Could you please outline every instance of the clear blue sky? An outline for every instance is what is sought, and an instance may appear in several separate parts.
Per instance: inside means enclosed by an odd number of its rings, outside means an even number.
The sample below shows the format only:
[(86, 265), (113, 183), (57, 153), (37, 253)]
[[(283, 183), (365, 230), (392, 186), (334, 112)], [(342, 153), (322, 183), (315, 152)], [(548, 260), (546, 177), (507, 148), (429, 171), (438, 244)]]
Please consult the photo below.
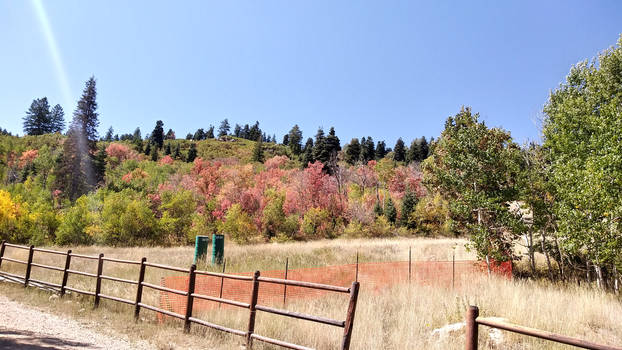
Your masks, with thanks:
[(423, 3), (412, 1), (178, 1), (41, 1), (0, 1), (0, 127), (22, 134), (22, 118), (33, 98), (47, 96), (52, 104), (61, 103), (69, 120), (85, 82), (93, 74), (97, 80), (101, 135), (110, 125), (119, 133), (132, 132), (138, 125), (144, 133), (151, 131), (159, 118), (180, 137), (228, 118), (233, 125), (260, 121), (262, 128), (279, 139), (297, 122), (306, 137), (313, 136), (319, 126), (334, 126), (343, 143), (368, 134), (376, 140), (385, 139), (390, 147), (400, 135), (407, 141), (422, 135), (438, 136), (447, 117), (459, 111), (461, 105), (470, 105), (491, 126), (501, 126), (510, 131), (518, 142), (539, 138), (538, 119), (549, 92), (563, 80), (572, 65), (614, 44), (622, 30), (622, 1), (466, 1), (460, 2), (431, 1)]

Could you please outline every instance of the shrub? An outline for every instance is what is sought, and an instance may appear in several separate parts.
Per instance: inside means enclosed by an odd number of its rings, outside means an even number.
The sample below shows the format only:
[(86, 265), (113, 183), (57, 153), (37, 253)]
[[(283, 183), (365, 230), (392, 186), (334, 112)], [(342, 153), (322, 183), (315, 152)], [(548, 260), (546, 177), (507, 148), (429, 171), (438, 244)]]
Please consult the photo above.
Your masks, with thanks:
[(250, 241), (253, 232), (257, 232), (249, 215), (243, 211), (239, 204), (233, 204), (226, 213), (224, 222), (220, 226), (220, 232), (229, 236), (230, 238), (239, 243), (246, 243)]
[(61, 224), (58, 229), (56, 236), (56, 243), (60, 245), (81, 244), (89, 244), (93, 242), (93, 238), (87, 234), (87, 229), (92, 221), (92, 216), (89, 212), (89, 198), (83, 195), (76, 200), (75, 204), (67, 209), (61, 216)]

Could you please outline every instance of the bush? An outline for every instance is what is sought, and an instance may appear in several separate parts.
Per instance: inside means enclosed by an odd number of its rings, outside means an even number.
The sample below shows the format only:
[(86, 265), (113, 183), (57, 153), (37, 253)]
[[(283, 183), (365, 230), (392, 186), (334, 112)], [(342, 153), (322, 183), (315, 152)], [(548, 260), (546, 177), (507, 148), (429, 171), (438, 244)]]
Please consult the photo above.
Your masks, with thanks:
[(87, 230), (93, 221), (93, 217), (89, 211), (89, 198), (83, 195), (76, 200), (75, 204), (67, 209), (61, 216), (61, 223), (56, 234), (56, 243), (60, 245), (90, 244), (93, 243), (93, 238), (87, 234)]
[(193, 219), (193, 215), (196, 205), (193, 195), (190, 191), (185, 190), (181, 190), (176, 192), (168, 191), (162, 193), (161, 198), (162, 203), (159, 208), (162, 215), (159, 221), (159, 225), (163, 235), (163, 239), (169, 243), (183, 243), (189, 235)]
[(304, 215), (301, 230), (304, 235), (306, 239), (313, 238), (326, 238), (333, 237), (333, 229), (332, 221), (329, 214), (327, 210), (323, 209), (315, 208), (310, 208)]
[(233, 204), (226, 213), (224, 222), (221, 223), (219, 231), (223, 234), (227, 235), (236, 242), (241, 243), (248, 243), (252, 237), (253, 232), (257, 232), (249, 215), (243, 211), (239, 204)]
[(130, 190), (125, 190), (119, 193), (113, 193), (105, 197), (102, 213), (103, 231), (102, 241), (107, 244), (116, 245), (138, 245), (146, 243), (154, 244), (159, 243), (159, 235), (158, 222), (149, 206), (149, 202), (137, 194)]

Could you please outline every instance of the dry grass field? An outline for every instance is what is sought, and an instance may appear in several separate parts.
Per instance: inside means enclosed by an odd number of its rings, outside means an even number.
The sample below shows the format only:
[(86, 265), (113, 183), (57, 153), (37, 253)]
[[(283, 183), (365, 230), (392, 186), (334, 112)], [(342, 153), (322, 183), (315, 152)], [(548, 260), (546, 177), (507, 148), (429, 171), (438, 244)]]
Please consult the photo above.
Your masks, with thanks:
[[(463, 349), (463, 330), (440, 335), (434, 330), (463, 320), (466, 307), (470, 304), (479, 305), (482, 316), (499, 316), (515, 323), (609, 344), (622, 344), (622, 304), (619, 298), (592, 288), (550, 283), (545, 281), (513, 280), (469, 276), (470, 284), (455, 290), (404, 284), (381, 293), (369, 292), (362, 284), (355, 323), (352, 349)], [(227, 270), (233, 272), (282, 269), (287, 256), (291, 268), (353, 263), (358, 251), (360, 262), (408, 260), (408, 247), (412, 247), (413, 260), (450, 260), (455, 249), (456, 260), (472, 259), (473, 255), (465, 250), (463, 239), (400, 239), (378, 240), (338, 240), (280, 244), (267, 244), (248, 246), (226, 244)], [(12, 299), (42, 307), (50, 312), (66, 314), (84, 321), (100, 323), (102, 329), (109, 329), (124, 333), (136, 339), (147, 339), (161, 349), (179, 349), (190, 348), (239, 349), (243, 339), (194, 325), (190, 335), (184, 335), (180, 322), (172, 321), (164, 325), (158, 324), (154, 312), (141, 310), (141, 322), (134, 323), (131, 306), (102, 300), (100, 309), (92, 310), (92, 297), (69, 295), (64, 298), (50, 298), (50, 293), (30, 288), (27, 293), (18, 285), (0, 283), (0, 292)], [(340, 341), (341, 329), (258, 312), (256, 332), (260, 334), (320, 349), (332, 349)], [(75, 253), (94, 255), (101, 252), (110, 257), (137, 260), (144, 256), (151, 262), (186, 267), (192, 263), (193, 247), (157, 248), (71, 247)], [(503, 332), (500, 340), (497, 333), (490, 334), (481, 326), (480, 348), (519, 349), (562, 349), (566, 347)], [(344, 319), (347, 296), (337, 296), (288, 303), (287, 309), (338, 319)], [(199, 317), (234, 328), (245, 329), (248, 312), (225, 308), (202, 313)], [(134, 299), (135, 287), (104, 280), (102, 293)], [(139, 267), (105, 263), (104, 274), (135, 280)], [(88, 277), (70, 276), (69, 286), (92, 291), (94, 284)], [(35, 253), (35, 262), (61, 267), (62, 256)], [(51, 281), (60, 280), (60, 273), (33, 268), (32, 277)], [(157, 284), (162, 276), (179, 274), (148, 268), (146, 281)], [(95, 261), (76, 259), (71, 268), (91, 272), (95, 271)], [(158, 293), (153, 290), (143, 297), (143, 302), (158, 306)], [(23, 274), (21, 266), (3, 261), (2, 270)], [(7, 256), (25, 258), (26, 252), (7, 248)], [(211, 269), (210, 265), (202, 264), (201, 269)]]

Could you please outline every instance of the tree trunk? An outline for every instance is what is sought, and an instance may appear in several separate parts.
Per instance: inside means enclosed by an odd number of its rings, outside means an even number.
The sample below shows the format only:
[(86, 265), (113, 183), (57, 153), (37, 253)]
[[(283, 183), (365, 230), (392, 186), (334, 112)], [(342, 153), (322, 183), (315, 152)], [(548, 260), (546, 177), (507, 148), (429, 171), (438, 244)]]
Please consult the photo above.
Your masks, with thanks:
[(559, 254), (558, 266), (560, 275), (560, 278), (563, 282), (565, 279), (563, 265), (563, 257), (561, 249), (559, 245), (557, 237), (557, 233), (555, 231), (554, 236), (554, 240), (558, 254)]
[(552, 267), (548, 252), (546, 249), (545, 239), (546, 239), (544, 232), (545, 231), (541, 231), (541, 235), (542, 239), (541, 242), (541, 246), (543, 253), (545, 256), (547, 264), (549, 277), (552, 282), (554, 278), (553, 275)]
[(601, 266), (598, 264), (593, 264), (596, 275), (597, 287), (600, 289), (605, 289), (606, 285), (605, 286), (603, 275)]
[(586, 276), (588, 285), (591, 285), (591, 280), (590, 267), (589, 260), (587, 260), (586, 263)]
[(613, 268), (614, 284), (614, 291), (616, 295), (619, 295), (619, 277), (616, 266), (614, 264)]

